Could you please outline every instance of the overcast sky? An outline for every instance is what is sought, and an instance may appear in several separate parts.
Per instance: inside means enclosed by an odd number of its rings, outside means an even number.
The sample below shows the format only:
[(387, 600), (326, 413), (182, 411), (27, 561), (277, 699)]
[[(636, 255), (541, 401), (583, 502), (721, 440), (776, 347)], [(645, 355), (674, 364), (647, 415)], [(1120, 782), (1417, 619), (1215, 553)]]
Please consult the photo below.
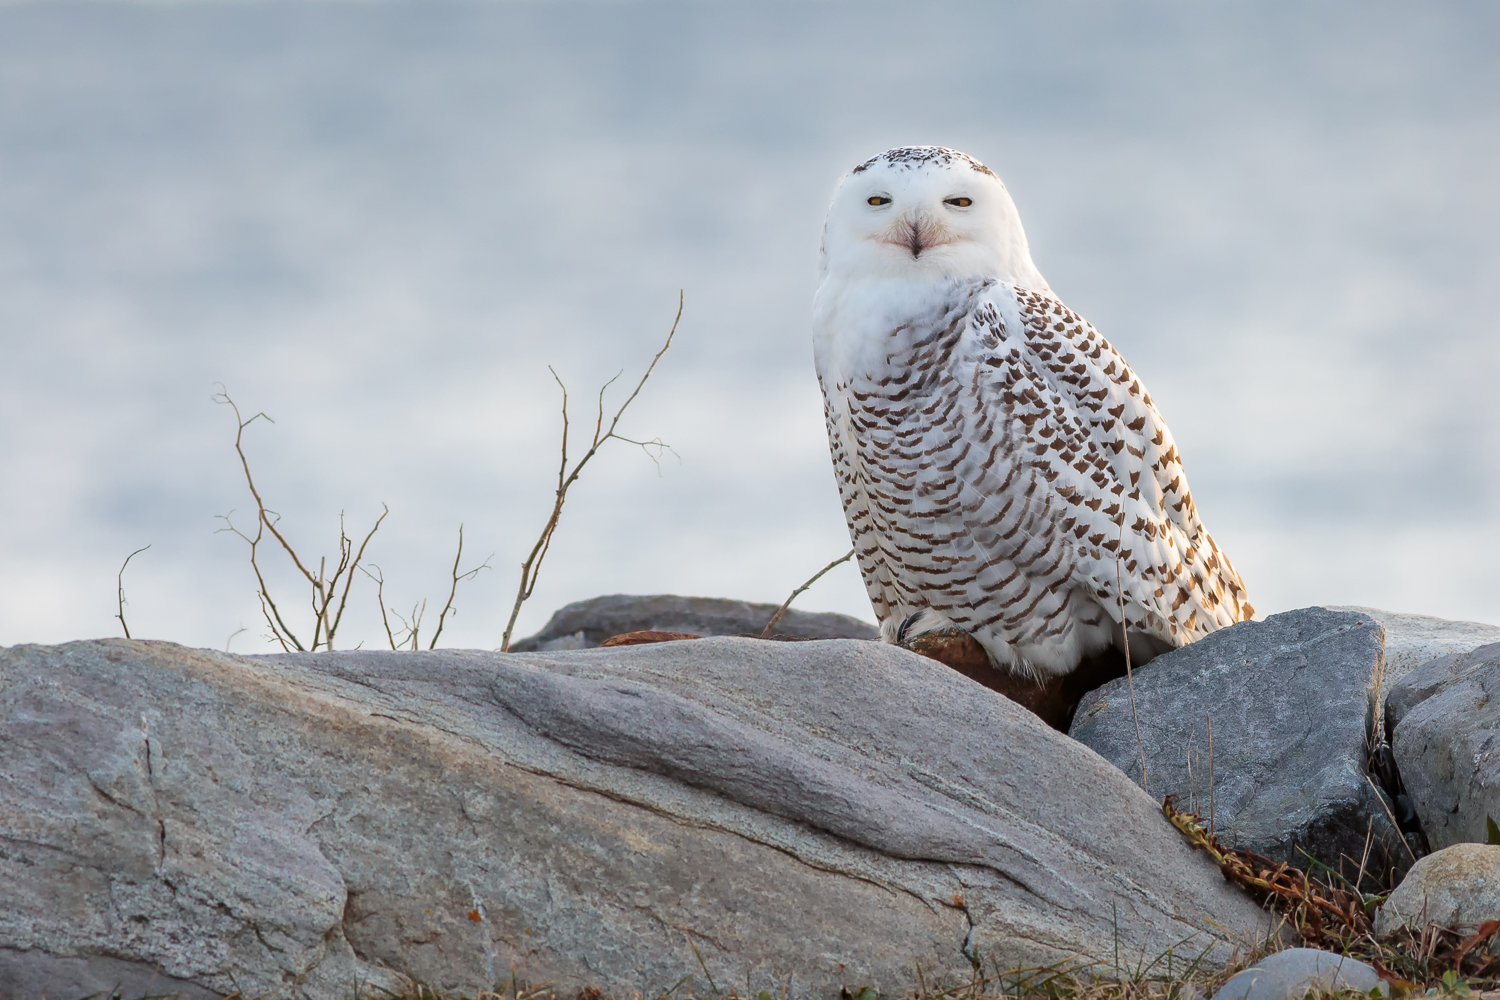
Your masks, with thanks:
[[(195, 645), (269, 650), (244, 550), (215, 516), (250, 525), (253, 509), (234, 457), (232, 416), (209, 398), (222, 382), (246, 412), (267, 412), (245, 441), (267, 501), (305, 554), (332, 552), (341, 509), (355, 530), (391, 508), (370, 549), (392, 604), (441, 603), (460, 522), (471, 554), (495, 567), (464, 587), (443, 645), (497, 646), (523, 557), (548, 513), (559, 429), (552, 364), (582, 406), (610, 374), (636, 378), (686, 298), (678, 341), (621, 429), (674, 446), (659, 469), (636, 449), (611, 445), (579, 483), (518, 634), (531, 633), (562, 603), (605, 593), (678, 593), (774, 601), (849, 546), (829, 463), (808, 334), (821, 217), (846, 169), (893, 144), (937, 143), (966, 150), (995, 168), (1016, 198), (1041, 272), (1134, 364), (1175, 433), (1201, 514), (1264, 614), (1317, 603), (1353, 604), (1500, 623), (1500, 346), (1500, 7), (1491, 3), (816, 3), (10, 2), (0, 19), (0, 644), (116, 635), (116, 572), (127, 553), (149, 543), (125, 576), (132, 633)], [(846, 564), (806, 593), (799, 606), (872, 616), (856, 571)], [(355, 587), (343, 645), (380, 638), (374, 589)], [(289, 606), (303, 599), (280, 566), (272, 577)]]

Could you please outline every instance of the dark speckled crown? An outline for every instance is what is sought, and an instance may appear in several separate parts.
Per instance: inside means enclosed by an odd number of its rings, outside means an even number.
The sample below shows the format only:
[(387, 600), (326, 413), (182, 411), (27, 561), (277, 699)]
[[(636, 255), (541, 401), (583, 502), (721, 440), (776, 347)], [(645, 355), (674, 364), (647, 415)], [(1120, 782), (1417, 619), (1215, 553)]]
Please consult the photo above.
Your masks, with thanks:
[(963, 164), (980, 173), (996, 176), (988, 167), (964, 153), (949, 148), (934, 146), (909, 146), (890, 149), (867, 160), (855, 167), (852, 172), (858, 173), (883, 160), (893, 166), (912, 169), (932, 164), (940, 165)]

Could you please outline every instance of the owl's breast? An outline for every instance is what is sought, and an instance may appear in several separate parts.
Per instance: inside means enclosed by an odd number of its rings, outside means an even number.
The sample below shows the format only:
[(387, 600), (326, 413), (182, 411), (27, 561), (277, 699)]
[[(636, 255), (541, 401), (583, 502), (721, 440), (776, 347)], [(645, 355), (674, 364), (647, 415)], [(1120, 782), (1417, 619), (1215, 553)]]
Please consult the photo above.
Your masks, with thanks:
[[(907, 370), (954, 363), (971, 312), (977, 307), (979, 294), (994, 283), (991, 279), (906, 281), (883, 279), (877, 280), (828, 280), (821, 286), (814, 304), (813, 340), (816, 365), (826, 390), (830, 387), (888, 387)], [(932, 391), (930, 384), (909, 385), (902, 381), (896, 391), (908, 396)]]

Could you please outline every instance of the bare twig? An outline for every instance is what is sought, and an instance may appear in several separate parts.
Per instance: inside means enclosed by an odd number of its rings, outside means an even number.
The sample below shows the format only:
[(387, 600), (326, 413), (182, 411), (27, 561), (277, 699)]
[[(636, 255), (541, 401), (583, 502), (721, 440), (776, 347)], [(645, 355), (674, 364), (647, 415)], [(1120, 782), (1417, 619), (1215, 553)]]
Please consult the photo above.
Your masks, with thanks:
[(501, 651), (508, 651), (515, 624), (523, 604), (533, 593), (541, 567), (558, 524), (568, 491), (578, 479), (583, 469), (607, 440), (616, 439), (639, 446), (649, 454), (652, 447), (665, 451), (666, 445), (658, 440), (645, 442), (633, 441), (615, 432), (623, 415), (639, 394), (660, 360), (672, 344), (683, 310), (683, 296), (680, 292), (678, 310), (663, 346), (655, 355), (633, 390), (616, 411), (606, 430), (604, 423), (604, 393), (619, 375), (606, 382), (599, 392), (597, 417), (590, 447), (570, 468), (568, 460), (569, 419), (567, 389), (555, 372), (549, 367), (562, 392), (562, 416), (563, 426), (557, 487), (551, 512), (538, 538), (521, 567), (520, 581), (509, 619), (502, 636)]
[(124, 613), (124, 607), (127, 602), (125, 596), (123, 588), (123, 574), (130, 561), (135, 555), (145, 551), (150, 548), (152, 544), (148, 545), (134, 551), (126, 557), (117, 575), (117, 618), (121, 623), (125, 638), (130, 639), (131, 637)]
[(361, 567), (362, 572), (377, 583), (377, 602), (379, 606), (383, 626), (388, 638), (388, 642), (392, 650), (399, 649), (398, 644), (394, 637), (383, 596), (383, 570), (377, 565), (371, 564), (375, 567), (373, 573), (368, 569)]
[(1373, 813), (1367, 823), (1367, 835), (1356, 880), (1354, 884), (1356, 891), (1363, 892), (1365, 871), (1372, 844), (1373, 830)]
[(434, 650), (443, 629), (446, 617), (450, 612), (457, 613), (453, 606), (459, 582), (475, 578), (482, 570), (490, 568), (488, 557), (481, 565), (463, 573), (459, 570), (463, 547), (463, 527), (461, 523), (458, 530), (458, 545), (451, 573), (450, 593), (438, 619), (437, 625), (428, 648)]
[(801, 594), (807, 590), (823, 576), (836, 567), (852, 559), (855, 554), (855, 549), (851, 549), (848, 553), (825, 566), (800, 586), (796, 588), (770, 619), (760, 637), (765, 638), (770, 636), (774, 627), (781, 619), (793, 601)]
[(410, 619), (391, 609), (401, 621), (405, 634), (400, 644), (415, 652), (419, 647), (419, 639), (420, 627), (426, 610), (427, 602), (424, 597), (418, 604), (414, 604)]
[[(290, 652), (294, 648), (289, 643), (288, 637), (280, 630), (279, 621), (279, 613), (273, 617), (273, 610), (268, 605), (266, 593), (262, 590), (256, 591), (260, 603), (263, 616), (271, 629), (270, 638), (277, 640), (284, 652)], [(256, 571), (259, 578), (259, 572), (252, 553), (252, 566)], [(295, 644), (295, 636), (289, 640)], [(300, 650), (302, 648), (299, 643), (296, 648)]]
[(1356, 887), (1351, 890), (1314, 882), (1306, 872), (1248, 850), (1226, 848), (1208, 831), (1201, 817), (1175, 808), (1175, 795), (1167, 795), (1161, 807), (1174, 826), (1187, 837), (1190, 843), (1209, 854), (1229, 879), (1249, 891), (1258, 901), (1265, 902), (1288, 916), (1294, 929), (1307, 945), (1344, 952), (1350, 942), (1367, 936), (1371, 930), (1371, 915), (1364, 910), (1364, 898)]
[(1125, 518), (1123, 511), (1121, 515), (1119, 538), (1115, 555), (1117, 575), (1117, 594), (1119, 602), (1120, 618), (1130, 700), (1140, 756), (1143, 790), (1148, 794), (1146, 762), (1133, 689), (1133, 675), (1121, 571), (1121, 558), (1120, 553), (1123, 547), (1123, 537)]
[[(260, 418), (275, 423), (265, 412), (259, 412), (246, 419), (221, 383), (218, 392), (212, 397), (215, 402), (229, 406), (235, 415), (237, 427), (234, 446), (249, 490), (256, 505), (256, 526), (253, 536), (239, 529), (231, 520), (233, 512), (220, 518), (226, 523), (222, 530), (235, 534), (247, 543), (252, 567), (258, 586), (257, 595), (273, 639), (286, 651), (331, 650), (346, 607), (355, 572), (359, 568), (368, 545), (390, 511), (385, 506), (356, 550), (346, 531), (344, 513), (340, 513), (339, 556), (331, 577), (327, 571), (327, 559), (320, 559), (316, 573), (309, 568), (277, 526), (281, 516), (268, 508), (254, 479), (243, 445), (244, 430)], [(266, 532), (271, 534), (309, 585), (313, 625), (310, 644), (306, 647), (290, 627), (272, 595), (259, 562), (259, 548)]]

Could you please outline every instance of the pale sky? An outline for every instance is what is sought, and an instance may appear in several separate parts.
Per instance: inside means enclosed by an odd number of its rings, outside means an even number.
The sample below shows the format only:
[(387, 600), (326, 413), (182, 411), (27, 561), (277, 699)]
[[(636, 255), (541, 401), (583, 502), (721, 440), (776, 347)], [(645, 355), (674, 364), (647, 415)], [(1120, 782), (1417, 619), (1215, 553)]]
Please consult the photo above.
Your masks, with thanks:
[[(441, 603), (457, 525), (494, 568), (463, 588), (443, 645), (497, 646), (524, 557), (549, 508), (559, 426), (552, 364), (581, 405), (617, 369), (632, 381), (663, 338), (682, 288), (687, 305), (676, 345), (622, 428), (674, 446), (660, 468), (628, 446), (609, 447), (577, 488), (518, 634), (533, 632), (562, 603), (606, 593), (675, 593), (775, 601), (849, 546), (827, 453), (808, 334), (819, 230), (831, 191), (848, 167), (893, 144), (942, 143), (983, 159), (1008, 183), (1041, 269), (1061, 298), (1099, 327), (1140, 373), (1177, 438), (1201, 515), (1265, 614), (1312, 604), (1350, 604), (1500, 623), (1500, 341), (1500, 6), (1476, 3), (789, 3), (67, 2), (0, 4), (0, 578), (0, 645), (116, 635), (116, 572), (127, 553), (149, 543), (125, 576), (132, 634), (197, 645), (268, 651), (245, 553), (215, 515), (250, 523), (227, 410), (209, 401), (221, 381), (246, 411), (273, 416), (246, 434), (267, 501), (309, 556), (332, 552), (340, 509), (357, 529), (391, 507), (371, 550), (393, 604)], [(801, 598), (799, 607), (871, 616), (856, 570), (842, 566)], [(373, 587), (359, 583), (341, 645), (382, 642)], [(281, 568), (274, 576), (288, 606), (303, 599)]]

